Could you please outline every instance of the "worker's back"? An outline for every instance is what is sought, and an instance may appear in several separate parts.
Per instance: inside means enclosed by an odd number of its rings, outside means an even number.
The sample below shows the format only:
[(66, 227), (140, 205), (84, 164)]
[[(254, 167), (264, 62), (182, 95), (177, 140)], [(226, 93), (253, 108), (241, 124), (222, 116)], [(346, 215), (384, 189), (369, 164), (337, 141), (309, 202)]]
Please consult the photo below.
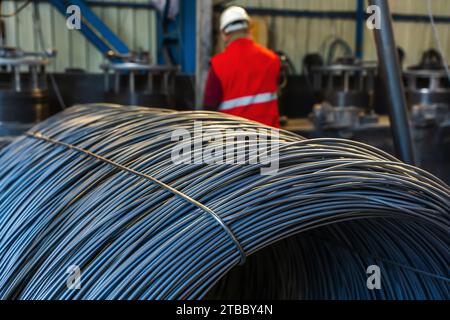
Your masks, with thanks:
[(242, 38), (234, 41), (229, 45), (223, 53), (219, 54), (212, 59), (212, 66), (221, 83), (223, 96), (219, 111), (239, 116), (272, 126), (279, 127), (279, 116), (277, 98), (277, 88), (280, 71), (280, 62), (278, 56), (271, 51), (257, 44), (249, 38)]

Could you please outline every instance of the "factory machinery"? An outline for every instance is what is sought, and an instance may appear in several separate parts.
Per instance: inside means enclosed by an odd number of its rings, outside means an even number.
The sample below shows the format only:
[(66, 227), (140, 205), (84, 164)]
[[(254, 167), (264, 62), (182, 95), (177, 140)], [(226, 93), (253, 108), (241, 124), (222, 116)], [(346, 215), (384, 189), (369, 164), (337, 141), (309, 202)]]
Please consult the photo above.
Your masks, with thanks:
[[(45, 73), (54, 51), (35, 53), (5, 47), (1, 50), (0, 129), (4, 147), (0, 151), (0, 299), (435, 299), (450, 299), (448, 265), (450, 214), (450, 187), (450, 155), (449, 124), (450, 86), (443, 61), (436, 52), (426, 52), (421, 63), (403, 73), (411, 121), (402, 105), (403, 89), (397, 59), (388, 59), (393, 56), (388, 32), (376, 35), (380, 63), (367, 62), (348, 56), (311, 66), (306, 76), (295, 77), (306, 83), (302, 88), (289, 76), (282, 108), (289, 116), (282, 131), (276, 133), (257, 123), (217, 112), (169, 110), (180, 98), (193, 90), (191, 79), (180, 84), (179, 67), (170, 64), (157, 66), (146, 52), (131, 52), (118, 40), (112, 51), (85, 27), (84, 31), (104, 54), (107, 61), (99, 67), (103, 74), (84, 76), (104, 83), (79, 92), (74, 74), (59, 75)], [(220, 147), (226, 160), (239, 156), (241, 138), (246, 137), (244, 149), (264, 144), (263, 154), (250, 154), (245, 164), (222, 162), (174, 162), (173, 150), (181, 146), (203, 156)], [(369, 290), (366, 269), (375, 265), (383, 270), (381, 290)], [(257, 160), (268, 156), (267, 141), (277, 142), (269, 151), (279, 168), (269, 176), (260, 173), (268, 164)], [(210, 138), (195, 140), (198, 121), (206, 132), (233, 136), (221, 142)], [(80, 271), (82, 285), (75, 290), (68, 284), (68, 271)], [(289, 89), (310, 96), (286, 105)], [(289, 115), (298, 111), (301, 101), (311, 102), (304, 117)], [(410, 152), (409, 126), (411, 130), (417, 167)], [(174, 141), (173, 132), (184, 132), (188, 140)], [(93, 15), (90, 25), (105, 28)], [(387, 96), (390, 100), (389, 119), (384, 109)], [(62, 1), (51, 1), (62, 11)], [(254, 132), (266, 132), (264, 141)], [(379, 85), (391, 79), (386, 89)]]
[(416, 127), (447, 125), (450, 118), (450, 80), (446, 71), (443, 60), (439, 53), (434, 50), (425, 51), (422, 61), (419, 65), (411, 67), (405, 72), (407, 91), (409, 104), (412, 114), (412, 118), (413, 122)]
[[(384, 91), (380, 84), (380, 78), (378, 72), (378, 66), (372, 62), (365, 62), (352, 58), (341, 58), (329, 65), (313, 66), (308, 77), (308, 81), (311, 85), (317, 102), (308, 117), (289, 119), (284, 128), (308, 137), (336, 137), (359, 140), (370, 144), (394, 154), (394, 147), (391, 132), (391, 127), (386, 108), (379, 108), (387, 103), (386, 99), (382, 97)], [(410, 125), (417, 164), (450, 182), (450, 87), (448, 77), (441, 58), (433, 49), (425, 52), (421, 63), (404, 71), (404, 76), (408, 108), (411, 115)]]
[[(378, 72), (378, 66), (372, 62), (362, 62), (353, 58), (337, 59), (335, 63), (313, 67), (307, 78), (311, 91), (306, 84), (296, 83), (298, 76), (288, 76), (286, 92), (281, 98), (282, 110), (288, 117), (284, 124), (284, 128), (307, 137), (337, 137), (357, 140), (373, 145), (393, 154), (394, 148), (386, 106), (387, 102)], [(178, 67), (154, 65), (144, 52), (122, 58), (122, 63), (107, 62), (99, 66), (103, 72), (103, 77), (80, 74), (55, 75), (66, 104), (101, 101), (126, 104), (175, 107), (193, 105), (193, 87), (188, 77), (180, 77)], [(411, 118), (411, 127), (417, 164), (450, 182), (450, 148), (448, 144), (450, 87), (441, 61), (437, 58), (428, 63), (430, 53), (425, 53), (422, 62), (404, 71), (405, 86)], [(3, 146), (35, 124), (61, 109), (53, 86), (48, 84), (45, 68), (52, 59), (42, 53), (23, 53), (18, 49), (4, 48), (0, 62), (6, 66), (0, 74), (0, 80), (3, 84), (0, 90), (1, 109), (0, 138)], [(102, 86), (79, 87), (83, 92), (82, 98), (73, 91), (73, 82), (81, 84), (80, 80), (86, 83), (104, 82)], [(310, 105), (299, 105), (297, 101), (305, 101)], [(309, 96), (299, 98), (298, 93)], [(300, 108), (303, 114), (297, 114)]]
[(314, 106), (311, 118), (317, 130), (333, 129), (337, 130), (354, 129), (369, 124), (378, 123), (378, 118), (372, 107), (372, 101), (377, 69), (377, 65), (364, 65), (362, 62), (354, 61), (337, 63), (327, 66), (316, 67), (312, 69), (313, 75), (313, 84), (314, 90), (319, 91), (323, 96), (323, 102)]
[[(374, 103), (374, 96), (375, 82), (377, 78), (378, 67), (375, 63), (359, 61), (355, 58), (350, 59), (342, 59), (330, 65), (312, 68), (313, 86), (314, 90), (319, 93), (322, 102), (314, 106), (311, 118), (316, 130), (322, 130), (333, 129), (338, 130), (353, 129), (369, 124), (379, 123), (380, 118), (376, 113)], [(417, 127), (448, 125), (450, 113), (450, 88), (448, 76), (439, 53), (433, 50), (425, 52), (422, 61), (419, 65), (411, 67), (404, 72), (408, 105), (412, 115), (412, 126)], [(435, 61), (430, 61), (430, 56), (434, 56)]]
[[(171, 48), (176, 39), (161, 48), (166, 58), (166, 64), (158, 64), (147, 52), (140, 50), (133, 51), (92, 11), (85, 1), (77, 0), (66, 1), (52, 0), (50, 2), (62, 15), (66, 16), (68, 6), (77, 6), (83, 14), (79, 30), (94, 47), (104, 56), (105, 62), (98, 67), (103, 71), (103, 88), (99, 88), (96, 76), (83, 78), (84, 72), (67, 72), (72, 75), (46, 73), (46, 68), (56, 54), (56, 50), (46, 48), (39, 8), (38, 4), (28, 1), (20, 5), (15, 12), (4, 15), (1, 18), (10, 18), (20, 14), (28, 6), (33, 5), (32, 18), (41, 52), (27, 52), (17, 47), (9, 47), (5, 45), (9, 40), (5, 38), (4, 23), (0, 25), (0, 147), (5, 145), (37, 123), (77, 102), (84, 102), (78, 92), (73, 92), (77, 87), (74, 82), (83, 81), (94, 84), (87, 90), (82, 89), (87, 101), (99, 101), (138, 105), (163, 105), (167, 107), (174, 107), (176, 102), (175, 95), (175, 81), (180, 69), (174, 60)], [(167, 15), (161, 15), (163, 29), (167, 29), (169, 24)], [(47, 77), (51, 80), (48, 86)]]
[(56, 53), (25, 52), (19, 48), (2, 47), (0, 50), (0, 64), (1, 70), (0, 77), (0, 99), (1, 103), (0, 112), (0, 147), (6, 145), (19, 135), (31, 128), (33, 125), (45, 119), (50, 115), (48, 103), (48, 88), (46, 72), (46, 68), (52, 58)]
[[(19, 48), (1, 47), (0, 52), (0, 86), (0, 147), (6, 145), (25, 132), (34, 125), (66, 107), (66, 103), (74, 103), (70, 98), (80, 99), (74, 90), (71, 82), (76, 81), (69, 75), (50, 75), (51, 83), (49, 83), (46, 68), (55, 56), (57, 51), (45, 52), (25, 52)], [(107, 55), (108, 59), (99, 67), (103, 72), (103, 87), (95, 86), (94, 92), (85, 92), (86, 97), (93, 100), (134, 105), (164, 105), (169, 108), (175, 105), (175, 81), (180, 67), (153, 64), (147, 53), (138, 52), (119, 56), (115, 54)], [(96, 82), (95, 78), (91, 80), (88, 75), (88, 82)], [(75, 77), (85, 75), (74, 73)]]
[[(153, 64), (150, 55), (146, 52), (138, 52), (127, 55), (120, 55), (109, 52), (107, 56), (109, 60), (100, 66), (104, 74), (104, 92), (109, 95), (105, 101), (111, 100), (118, 103), (126, 103), (134, 105), (147, 105), (152, 102), (152, 98), (158, 95), (168, 99), (158, 101), (170, 107), (174, 105), (175, 85), (176, 74), (180, 71), (178, 66), (162, 65)], [(157, 84), (159, 84), (159, 88), (155, 88), (155, 77), (159, 77)], [(137, 87), (137, 79), (139, 76), (142, 80), (138, 82), (142, 85)]]
[[(181, 110), (193, 109), (195, 105), (195, 95), (192, 77), (180, 74), (180, 68), (174, 61), (171, 45), (164, 46), (160, 49), (166, 58), (166, 64), (157, 64), (147, 51), (131, 50), (81, 1), (69, 1), (73, 4), (80, 5), (85, 15), (81, 32), (105, 56), (105, 61), (99, 68), (104, 76), (82, 73), (46, 74), (45, 69), (56, 52), (43, 49), (44, 41), (40, 39), (42, 53), (23, 52), (20, 48), (4, 48), (0, 50), (1, 63), (4, 67), (0, 73), (0, 135), (0, 146), (6, 144), (35, 124), (72, 104), (101, 102), (162, 107)], [(354, 58), (349, 45), (337, 38), (330, 46), (325, 63), (321, 60), (310, 67), (304, 76), (290, 75), (284, 83), (288, 85), (281, 96), (282, 122), (284, 128), (308, 137), (337, 137), (358, 140), (380, 148), (392, 154), (399, 148), (397, 139), (391, 138), (396, 126), (404, 127), (398, 120), (391, 123), (388, 116), (388, 95), (381, 84), (391, 82), (381, 77), (377, 63), (364, 61)], [(425, 53), (421, 63), (403, 72), (409, 111), (415, 161), (420, 166), (450, 183), (449, 109), (450, 101), (450, 88), (442, 60), (438, 52), (432, 50)], [(61, 13), (65, 14), (65, 5), (61, 0), (50, 1)], [(344, 56), (336, 59), (334, 55), (341, 46), (345, 52)], [(37, 8), (34, 15), (37, 25), (41, 25)], [(169, 28), (169, 21), (162, 24), (164, 30)], [(47, 78), (52, 81), (47, 86)], [(101, 81), (103, 86), (97, 85)]]

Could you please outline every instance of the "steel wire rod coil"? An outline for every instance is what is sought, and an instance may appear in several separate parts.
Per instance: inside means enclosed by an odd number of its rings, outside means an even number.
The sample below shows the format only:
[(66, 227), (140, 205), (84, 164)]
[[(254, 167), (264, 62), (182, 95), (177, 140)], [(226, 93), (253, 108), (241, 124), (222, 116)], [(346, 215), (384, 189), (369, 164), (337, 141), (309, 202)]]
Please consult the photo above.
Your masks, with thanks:
[[(177, 112), (128, 106), (106, 105), (81, 105), (70, 108), (38, 125), (0, 152), (0, 299), (191, 299), (214, 298), (345, 299), (446, 299), (450, 297), (448, 273), (450, 190), (445, 183), (425, 171), (402, 163), (386, 153), (365, 144), (341, 139), (306, 139), (285, 131), (271, 138), (279, 143), (279, 170), (275, 175), (261, 176), (261, 164), (175, 164), (170, 157), (175, 143), (170, 139), (174, 130), (184, 129), (192, 133), (196, 121), (201, 121), (204, 129), (220, 131), (232, 128), (250, 132), (264, 127), (254, 122), (214, 112)], [(382, 289), (370, 291), (366, 285), (368, 265), (378, 265), (382, 272)], [(76, 265), (81, 271), (79, 288), (69, 288), (67, 269)], [(215, 142), (203, 141), (200, 147), (202, 151)]]

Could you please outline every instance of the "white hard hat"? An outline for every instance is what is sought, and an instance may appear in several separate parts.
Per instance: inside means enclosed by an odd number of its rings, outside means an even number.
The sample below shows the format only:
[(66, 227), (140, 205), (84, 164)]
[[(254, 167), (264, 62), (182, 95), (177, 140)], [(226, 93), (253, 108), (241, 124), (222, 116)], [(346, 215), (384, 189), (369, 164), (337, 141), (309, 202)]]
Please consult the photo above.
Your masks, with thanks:
[[(229, 33), (235, 31), (248, 28), (249, 26), (250, 18), (245, 9), (241, 7), (235, 6), (231, 6), (224, 11), (221, 16), (220, 21), (220, 30), (225, 33)], [(243, 23), (237, 23), (241, 21)]]

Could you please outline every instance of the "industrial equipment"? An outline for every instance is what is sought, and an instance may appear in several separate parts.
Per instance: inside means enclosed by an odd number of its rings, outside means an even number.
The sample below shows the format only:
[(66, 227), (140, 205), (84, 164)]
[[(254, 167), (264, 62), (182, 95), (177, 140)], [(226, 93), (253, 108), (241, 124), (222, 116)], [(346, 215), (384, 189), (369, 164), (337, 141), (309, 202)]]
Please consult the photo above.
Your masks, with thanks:
[(21, 134), (37, 123), (43, 120), (49, 116), (49, 110), (47, 102), (48, 92), (46, 74), (46, 68), (50, 61), (50, 59), (56, 55), (56, 51), (40, 52), (25, 52), (19, 48), (9, 47), (1, 47), (0, 50), (0, 115), (0, 147), (8, 143), (17, 136)]
[(434, 50), (427, 50), (424, 54), (420, 64), (409, 68), (404, 72), (407, 84), (406, 88), (407, 92), (408, 104), (412, 111), (412, 120), (414, 125), (419, 127), (440, 125), (450, 121), (450, 84), (447, 72), (443, 64), (443, 60), (439, 53)]
[[(315, 103), (309, 118), (289, 119), (284, 128), (310, 138), (315, 137), (335, 137), (353, 139), (367, 143), (394, 154), (394, 145), (391, 137), (392, 123), (385, 114), (376, 114), (374, 110), (375, 104), (388, 104), (381, 84), (377, 66), (373, 63), (362, 63), (355, 59), (340, 58), (330, 65), (320, 66), (320, 60), (316, 55), (309, 59), (312, 65), (305, 65), (305, 76), (307, 88), (311, 87), (320, 103)], [(436, 53), (427, 52), (419, 65), (408, 68), (404, 73), (406, 84), (405, 88), (411, 119), (408, 124), (411, 128), (411, 134), (414, 147), (414, 156), (418, 165), (434, 173), (446, 181), (450, 181), (450, 146), (449, 142), (450, 128), (449, 106), (450, 102), (450, 89), (447, 74), (441, 60), (436, 57)], [(293, 84), (292, 75), (289, 81)], [(292, 99), (290, 103), (298, 100)]]
[[(104, 73), (104, 87), (105, 93), (110, 93), (108, 96), (110, 101), (120, 102), (137, 105), (141, 104), (146, 105), (159, 104), (153, 99), (157, 96), (161, 97), (162, 101), (157, 101), (161, 104), (170, 106), (174, 104), (175, 87), (175, 78), (179, 70), (179, 66), (161, 65), (153, 64), (148, 53), (143, 52), (139, 52), (126, 55), (120, 55), (110, 52), (108, 56), (109, 61), (100, 66)], [(136, 78), (141, 79), (140, 83), (144, 83), (145, 85), (137, 85)], [(155, 87), (155, 78), (158, 78), (159, 87)], [(113, 80), (111, 82), (111, 73)]]
[[(97, 49), (105, 57), (107, 61), (100, 66), (104, 73), (104, 97), (102, 101), (127, 104), (146, 105), (162, 105), (174, 107), (175, 76), (180, 70), (180, 54), (175, 54), (176, 47), (179, 51), (179, 26), (173, 31), (174, 17), (179, 12), (171, 7), (171, 0), (164, 3), (151, 3), (142, 5), (149, 8), (159, 7), (163, 12), (160, 18), (161, 29), (165, 33), (161, 41), (161, 53), (165, 64), (156, 62), (155, 57), (150, 57), (150, 53), (139, 50), (135, 51), (131, 50), (125, 42), (103, 22), (101, 18), (90, 8), (90, 4), (82, 0), (63, 1), (59, 0), (50, 1), (61, 14), (66, 15), (67, 5), (78, 6), (84, 17), (80, 22), (81, 26), (79, 30)], [(153, 81), (157, 77), (159, 81)], [(113, 81), (110, 80), (112, 74)], [(156, 84), (160, 84), (157, 88)]]
[(323, 102), (314, 106), (312, 115), (312, 119), (317, 129), (351, 129), (369, 123), (375, 123), (379, 120), (372, 107), (372, 100), (374, 88), (374, 84), (377, 73), (377, 66), (372, 63), (364, 63), (354, 59), (342, 59), (330, 65), (313, 67), (311, 71), (312, 73), (312, 80), (314, 91), (319, 92)]
[[(264, 34), (264, 45), (277, 53), (282, 66), (278, 84), (257, 94), (227, 93), (222, 76), (210, 71), (209, 80), (216, 83), (217, 99), (243, 107), (242, 100), (270, 114), (260, 102), (268, 95), (275, 109), (275, 99), (280, 99), (282, 130), (227, 114), (202, 110), (203, 89), (213, 48), (215, 14), (225, 9), (230, 1), (166, 0), (111, 1), (53, 0), (1, 2), (0, 13), (0, 299), (23, 300), (190, 299), (301, 300), (401, 300), (450, 299), (449, 272), (450, 186), (450, 76), (436, 23), (450, 23), (449, 15), (433, 16), (431, 0), (427, 0), (429, 17), (420, 13), (424, 6), (400, 5), (391, 14), (388, 0), (357, 0), (350, 7), (324, 0), (324, 4), (273, 1), (272, 8), (260, 1), (245, 1), (252, 16), (260, 16), (261, 28), (255, 18), (244, 17), (254, 33)], [(437, 50), (428, 50), (418, 65), (403, 69), (404, 55), (415, 56), (418, 45), (410, 46), (412, 24), (426, 24), (427, 32), (412, 36), (419, 45), (433, 33)], [(46, 72), (57, 51), (45, 50), (47, 44), (57, 45), (64, 54), (53, 73)], [(370, 287), (368, 271), (372, 266), (381, 270), (381, 288)], [(372, 19), (378, 61), (363, 60), (376, 54), (365, 38)], [(394, 40), (394, 27), (409, 21), (402, 43), (403, 52)], [(255, 72), (238, 72), (243, 88), (259, 82)], [(70, 283), (75, 269), (81, 285), (74, 290)], [(32, 47), (43, 52), (29, 52), (5, 44)], [(269, 73), (266, 64), (255, 68)], [(448, 9), (443, 3), (432, 7)], [(46, 11), (41, 20), (39, 8)]]

